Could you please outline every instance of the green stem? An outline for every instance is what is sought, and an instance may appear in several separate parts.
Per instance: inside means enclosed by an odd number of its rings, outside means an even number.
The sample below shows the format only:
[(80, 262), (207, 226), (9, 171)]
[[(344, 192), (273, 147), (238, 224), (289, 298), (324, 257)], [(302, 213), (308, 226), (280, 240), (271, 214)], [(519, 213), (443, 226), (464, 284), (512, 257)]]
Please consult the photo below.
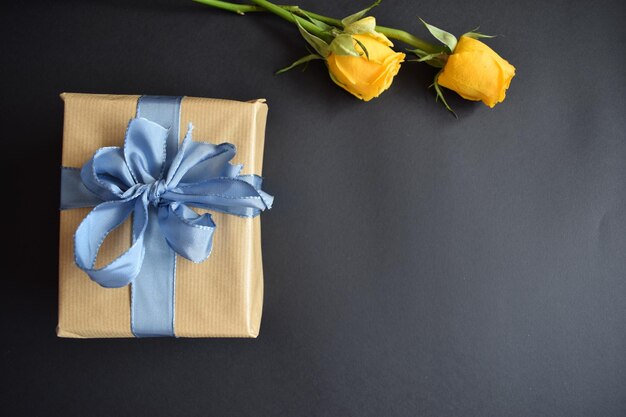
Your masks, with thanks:
[(248, 12), (255, 12), (266, 11), (258, 6), (232, 3), (218, 0), (193, 0), (193, 1), (209, 6), (219, 9), (235, 13), (241, 15), (243, 15)]
[(324, 32), (308, 20), (292, 13), (289, 6), (278, 6), (267, 1), (259, 0), (258, 1), (252, 0), (251, 1), (260, 5), (238, 4), (217, 0), (192, 0), (208, 6), (242, 15), (251, 12), (270, 12), (292, 23), (296, 23), (296, 21), (309, 32), (329, 43), (332, 41), (332, 36)]
[(344, 27), (343, 26), (340, 19), (337, 19), (325, 16), (304, 10), (297, 6), (281, 6), (284, 8), (292, 11), (296, 14), (305, 14), (309, 16), (314, 19), (318, 20), (330, 25), (340, 28)]
[(389, 38), (395, 39), (431, 54), (445, 51), (445, 46), (440, 46), (434, 45), (423, 40), (405, 31), (397, 29), (380, 26), (376, 26), (376, 31), (380, 32)]
[[(444, 46), (440, 47), (429, 43), (405, 31), (381, 26), (376, 26), (375, 30), (390, 38), (402, 41), (402, 42), (420, 49), (430, 54), (444, 51)], [(300, 13), (305, 14), (314, 19), (319, 20), (327, 24), (340, 28), (343, 26), (341, 20), (325, 16), (304, 10), (296, 6), (280, 6), (286, 9), (292, 11), (296, 14)]]
[(266, 0), (251, 0), (251, 2), (280, 17), (290, 22), (294, 23), (298, 22), (306, 31), (324, 40), (328, 43), (332, 42), (333, 37), (319, 28), (314, 24), (307, 20), (295, 15), (291, 12)]
[[(294, 15), (306, 30), (326, 40), (328, 39), (316, 26), (307, 20), (297, 16), (306, 14), (312, 18), (342, 29), (341, 20), (304, 10), (297, 6), (289, 6), (285, 5), (279, 6), (264, 0), (250, 0), (257, 5), (251, 5), (231, 3), (217, 0), (192, 0), (197, 2), (239, 14), (269, 11), (293, 23), (293, 19)], [(376, 30), (389, 38), (397, 40), (431, 54), (445, 51), (444, 47), (431, 44), (405, 31), (397, 29), (381, 26), (376, 26)]]

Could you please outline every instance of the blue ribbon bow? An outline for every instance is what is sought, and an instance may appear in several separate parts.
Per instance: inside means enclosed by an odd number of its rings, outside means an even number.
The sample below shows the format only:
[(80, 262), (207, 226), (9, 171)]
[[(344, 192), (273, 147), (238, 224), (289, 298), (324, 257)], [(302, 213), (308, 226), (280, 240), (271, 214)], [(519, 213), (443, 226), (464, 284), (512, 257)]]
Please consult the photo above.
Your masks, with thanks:
[[(83, 166), (80, 175), (85, 187), (104, 201), (93, 209), (80, 224), (75, 235), (75, 263), (101, 286), (115, 288), (131, 284), (141, 270), (146, 249), (145, 235), (151, 219), (148, 209), (155, 209), (159, 228), (169, 247), (181, 256), (194, 262), (202, 262), (210, 255), (215, 224), (209, 214), (198, 214), (188, 206), (213, 210), (245, 217), (253, 217), (272, 207), (273, 197), (261, 190), (262, 179), (255, 175), (239, 175), (243, 165), (234, 165), (229, 162), (236, 154), (235, 146), (228, 143), (217, 145), (193, 141), (191, 124), (175, 156), (167, 159), (168, 129), (145, 118), (131, 119), (126, 133), (124, 147), (106, 147), (98, 150), (90, 161)], [(132, 245), (123, 254), (104, 267), (96, 268), (95, 263), (100, 246), (108, 234), (124, 222), (133, 212)], [(168, 169), (166, 159), (171, 161)]]

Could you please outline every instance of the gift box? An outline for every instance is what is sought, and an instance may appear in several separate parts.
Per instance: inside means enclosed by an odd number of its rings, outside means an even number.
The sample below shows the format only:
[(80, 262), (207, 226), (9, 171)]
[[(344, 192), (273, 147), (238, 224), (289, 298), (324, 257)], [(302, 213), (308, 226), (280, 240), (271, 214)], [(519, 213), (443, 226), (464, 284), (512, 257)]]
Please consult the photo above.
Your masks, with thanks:
[[(136, 337), (145, 336), (206, 337), (256, 337), (259, 332), (263, 299), (263, 281), (259, 211), (271, 205), (271, 197), (260, 190), (267, 106), (263, 100), (244, 102), (213, 99), (64, 93), (62, 97), (65, 107), (62, 160), (62, 190), (60, 219), (59, 302), (58, 336), (76, 338)], [(197, 145), (200, 141), (216, 144), (227, 141), (224, 145)], [(125, 220), (115, 229), (104, 224), (116, 225), (123, 216)], [(194, 125), (192, 133), (188, 134), (188, 124)]]

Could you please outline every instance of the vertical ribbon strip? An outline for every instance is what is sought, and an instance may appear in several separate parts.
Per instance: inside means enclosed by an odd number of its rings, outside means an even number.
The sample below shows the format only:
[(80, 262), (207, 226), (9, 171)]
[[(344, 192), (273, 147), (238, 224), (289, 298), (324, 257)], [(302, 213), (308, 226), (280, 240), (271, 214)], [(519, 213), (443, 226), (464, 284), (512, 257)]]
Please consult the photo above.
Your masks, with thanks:
[[(159, 229), (157, 207), (151, 205), (148, 209), (148, 223), (144, 238), (146, 242), (144, 260), (140, 271), (131, 286), (131, 330), (136, 337), (175, 336), (174, 329), (174, 311), (176, 256)], [(137, 117), (145, 118), (160, 125), (168, 130), (165, 146), (166, 156), (161, 172), (168, 172), (171, 163), (178, 150), (181, 97), (143, 96), (138, 99), (137, 112)]]
[[(129, 122), (123, 147), (109, 147), (98, 149), (92, 158), (80, 169), (63, 167), (61, 178), (61, 209), (96, 206), (83, 220), (76, 231), (74, 245), (76, 265), (103, 287), (116, 288), (131, 284), (131, 328), (135, 337), (175, 336), (175, 323), (174, 305), (177, 254), (194, 262), (202, 262), (210, 255), (215, 225), (210, 214), (198, 214), (189, 207), (197, 207), (243, 217), (256, 217), (261, 211), (271, 208), (273, 197), (261, 190), (262, 179), (255, 175), (240, 175), (242, 166), (229, 163), (236, 154), (235, 146), (226, 142), (218, 145), (192, 141), (192, 124), (178, 147), (181, 97), (142, 96), (138, 102), (136, 118)], [(110, 232), (124, 223), (132, 213), (132, 241), (130, 247), (112, 262), (102, 267), (96, 268), (96, 260), (101, 244)]]

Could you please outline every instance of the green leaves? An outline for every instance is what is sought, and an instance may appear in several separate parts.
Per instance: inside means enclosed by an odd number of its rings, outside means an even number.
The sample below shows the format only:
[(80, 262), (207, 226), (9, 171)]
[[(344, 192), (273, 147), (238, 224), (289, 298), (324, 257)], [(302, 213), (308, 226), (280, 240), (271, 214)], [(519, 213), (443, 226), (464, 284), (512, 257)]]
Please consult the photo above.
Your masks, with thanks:
[[(311, 31), (306, 30), (298, 19), (293, 18), (302, 36), (322, 58), (326, 58), (332, 53), (336, 55), (361, 57), (360, 56), (365, 55), (369, 60), (369, 53), (365, 45), (351, 35), (364, 34), (368, 34), (387, 44), (392, 45), (386, 37), (375, 30), (376, 26), (376, 21), (374, 17), (362, 17), (368, 12), (379, 4), (381, 0), (378, 0), (367, 8), (345, 18), (340, 22), (343, 26), (343, 30), (339, 29), (313, 17), (308, 13), (296, 6), (289, 6), (289, 11), (298, 15), (319, 29), (323, 35), (329, 34), (333, 41), (327, 41), (311, 33)], [(299, 64), (294, 63), (290, 66), (278, 72), (283, 72)], [(363, 52), (356, 49), (357, 44)]]
[(441, 72), (440, 70), (435, 76), (434, 81), (429, 88), (434, 86), (436, 93), (436, 101), (440, 98), (442, 102), (448, 111), (450, 111), (454, 116), (454, 117), (458, 119), (458, 118), (457, 114), (453, 111), (446, 101), (440, 86), (438, 83), (438, 78)]
[(362, 34), (366, 34), (374, 38), (387, 45), (392, 46), (392, 44), (386, 36), (376, 31), (376, 20), (373, 16), (369, 16), (364, 18), (350, 24), (344, 27), (343, 33), (354, 34), (352, 35)]
[[(300, 65), (305, 64), (313, 60), (324, 59), (330, 55), (331, 51), (330, 45), (325, 41), (307, 31), (300, 23), (298, 19), (294, 19), (300, 33), (309, 45), (314, 49), (316, 53), (312, 53), (297, 60), (290, 65), (275, 72), (275, 76), (288, 71)], [(321, 28), (328, 25), (318, 20), (308, 17), (309, 20), (317, 26)]]
[[(292, 69), (295, 67), (316, 59), (325, 59), (332, 53), (336, 55), (351, 56), (359, 57), (364, 54), (369, 60), (369, 54), (365, 45), (360, 41), (352, 36), (353, 34), (366, 33), (376, 34), (375, 29), (376, 23), (373, 17), (352, 21), (347, 26), (348, 30), (341, 31), (305, 13), (299, 13), (309, 22), (313, 24), (323, 32), (332, 36), (333, 40), (329, 43), (317, 36), (306, 30), (298, 20), (294, 19), (300, 33), (309, 45), (314, 49), (317, 54), (310, 54), (296, 61), (289, 66), (279, 70), (275, 74), (280, 74)], [(377, 2), (369, 8), (354, 15), (358, 18), (380, 2)], [(359, 45), (363, 52), (357, 50), (355, 45)]]
[(335, 38), (330, 45), (330, 51), (337, 55), (346, 55), (358, 57), (362, 55), (356, 50), (354, 45), (355, 39), (349, 34), (338, 34)]
[(376, 22), (375, 18), (370, 16), (356, 21), (344, 26), (344, 31), (348, 33), (355, 34), (359, 34), (370, 33), (375, 32)]
[(284, 6), (289, 8), (290, 11), (295, 14), (303, 17), (312, 23), (318, 28), (325, 32), (331, 33), (335, 27), (313, 17), (308, 13), (297, 6)]
[(330, 49), (329, 44), (320, 38), (310, 33), (305, 29), (302, 26), (297, 19), (295, 21), (302, 37), (306, 40), (321, 57), (326, 58), (330, 53)]
[[(381, 0), (379, 0), (367, 8), (343, 19), (341, 22), (343, 26), (343, 33), (351, 35), (367, 34), (374, 38), (375, 38), (382, 42), (391, 46), (391, 42), (382, 34), (376, 31), (376, 19), (372, 16), (362, 17), (368, 12), (379, 4)], [(359, 45), (369, 60), (369, 54), (365, 45), (357, 39), (353, 37), (353, 41)], [(354, 50), (354, 44), (352, 47), (347, 49)], [(354, 55), (351, 52), (350, 55)]]
[(475, 29), (469, 32), (464, 33), (462, 36), (464, 36), (469, 37), (474, 39), (487, 38), (494, 38), (498, 35), (489, 35), (483, 34), (479, 32), (475, 32), (478, 28)]
[(297, 60), (293, 63), (287, 67), (281, 69), (275, 72), (275, 75), (278, 75), (288, 71), (298, 66), (309, 62), (313, 60), (322, 59), (324, 59), (322, 57), (316, 54), (310, 54), (308, 55), (303, 57)]
[(356, 38), (353, 38), (356, 43), (360, 46), (369, 61), (369, 54), (367, 49), (365, 45), (360, 41)]
[(359, 20), (364, 16), (373, 8), (379, 5), (381, 1), (382, 0), (377, 0), (376, 2), (369, 6), (369, 7), (349, 16), (343, 19), (342, 20), (341, 22), (344, 27), (344, 28)]
[(427, 23), (420, 18), (420, 20), (434, 37), (448, 47), (449, 50), (452, 54), (457, 44), (457, 40), (455, 36), (445, 31)]
[(420, 49), (407, 50), (413, 53), (420, 59), (414, 60), (408, 60), (415, 62), (423, 62), (436, 68), (443, 68), (447, 60), (447, 54), (442, 52), (433, 53), (429, 53)]

